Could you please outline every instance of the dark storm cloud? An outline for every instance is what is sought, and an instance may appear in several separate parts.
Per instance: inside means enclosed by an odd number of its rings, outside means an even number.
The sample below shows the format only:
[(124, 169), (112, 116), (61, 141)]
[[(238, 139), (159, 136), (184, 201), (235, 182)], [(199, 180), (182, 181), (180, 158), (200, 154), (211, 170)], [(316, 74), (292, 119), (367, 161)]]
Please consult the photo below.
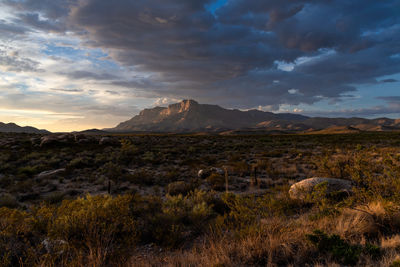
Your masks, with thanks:
[[(350, 92), (357, 90), (358, 85), (377, 83), (380, 77), (400, 73), (400, 2), (396, 0), (379, 1), (373, 0), (271, 0), (267, 1), (251, 0), (228, 0), (225, 5), (213, 12), (205, 7), (215, 1), (207, 0), (182, 1), (178, 0), (116, 0), (112, 1), (98, 0), (41, 0), (28, 0), (22, 1), (2, 0), (19, 12), (19, 19), (26, 25), (42, 29), (62, 31), (66, 29), (77, 32), (88, 46), (108, 49), (110, 56), (119, 63), (137, 72), (143, 71), (149, 73), (149, 78), (119, 80), (114, 75), (96, 74), (82, 71), (65, 74), (70, 78), (83, 79), (112, 80), (111, 84), (140, 90), (155, 97), (195, 98), (201, 101), (245, 108), (263, 105), (313, 103), (323, 99), (338, 101)], [(283, 63), (292, 64), (292, 71), (285, 71), (279, 66)]]
[[(210, 1), (110, 1), (88, 0), (73, 9), (71, 20), (74, 24), (87, 30), (92, 45), (110, 48), (112, 57), (119, 62), (137, 69), (158, 73), (160, 81), (172, 83), (168, 89), (153, 87), (154, 94), (161, 95), (165, 92), (171, 96), (193, 96), (208, 101), (234, 105), (249, 106), (282, 103), (288, 104), (313, 103), (324, 97), (339, 99), (345, 93), (356, 90), (354, 84), (374, 83), (378, 77), (400, 72), (399, 59), (391, 56), (400, 52), (400, 38), (395, 33), (400, 21), (398, 15), (400, 5), (398, 1), (335, 1), (278, 1), (232, 0), (216, 11), (215, 17), (203, 7)], [(293, 71), (285, 72), (276, 69), (275, 61), (293, 62), (297, 57), (315, 57), (311, 61), (294, 67)], [(295, 88), (301, 94), (289, 94), (288, 90)], [(324, 56), (329, 49), (335, 53)], [(280, 80), (274, 85), (273, 80)]]

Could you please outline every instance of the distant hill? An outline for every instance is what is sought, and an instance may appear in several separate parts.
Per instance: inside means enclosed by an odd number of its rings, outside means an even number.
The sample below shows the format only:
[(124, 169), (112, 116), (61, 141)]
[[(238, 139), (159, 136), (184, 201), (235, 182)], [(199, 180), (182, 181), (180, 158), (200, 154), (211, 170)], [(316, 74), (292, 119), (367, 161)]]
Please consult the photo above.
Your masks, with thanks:
[(87, 130), (86, 130), (74, 132), (72, 133), (76, 133), (90, 135), (96, 135), (107, 134), (107, 132), (102, 130), (96, 129), (89, 129)]
[(265, 112), (258, 110), (241, 111), (236, 109), (226, 109), (217, 105), (201, 104), (193, 100), (184, 100), (179, 103), (172, 104), (167, 107), (157, 107), (143, 110), (136, 116), (127, 121), (121, 123), (114, 128), (108, 129), (104, 129), (104, 131), (115, 132), (172, 132), (180, 133), (185, 132), (217, 132), (226, 134), (243, 133), (257, 134), (262, 132), (267, 133), (296, 132), (345, 133), (367, 131), (389, 131), (400, 130), (400, 120), (384, 118), (373, 119), (357, 118), (337, 118), (309, 117), (297, 114), (285, 113), (277, 113)]
[(0, 122), (0, 132), (17, 133), (36, 133), (41, 134), (50, 133), (49, 131), (45, 130), (40, 130), (36, 128), (29, 126), (22, 127), (14, 123), (4, 123)]

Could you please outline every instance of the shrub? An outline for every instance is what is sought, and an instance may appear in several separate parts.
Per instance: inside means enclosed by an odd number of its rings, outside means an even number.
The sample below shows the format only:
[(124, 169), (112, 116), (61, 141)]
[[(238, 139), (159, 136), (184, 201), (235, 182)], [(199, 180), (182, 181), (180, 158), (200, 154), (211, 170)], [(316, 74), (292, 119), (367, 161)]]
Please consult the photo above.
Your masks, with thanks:
[(17, 172), (18, 174), (19, 175), (25, 177), (31, 177), (35, 174), (39, 172), (38, 168), (35, 166), (26, 166), (24, 167), (20, 167)]
[(118, 162), (126, 164), (129, 164), (134, 156), (138, 154), (139, 150), (138, 149), (131, 141), (127, 139), (124, 139), (120, 141), (121, 143), (121, 148), (119, 152), (119, 154), (117, 158)]
[(49, 225), (49, 236), (54, 240), (64, 240), (72, 250), (71, 253), (84, 258), (92, 264), (105, 265), (112, 262), (118, 262), (122, 261), (135, 243), (137, 234), (134, 219), (131, 215), (131, 205), (132, 197), (127, 195), (113, 198), (110, 196), (91, 196), (89, 195), (84, 198), (80, 198), (76, 200), (65, 200), (57, 210), (57, 216)]
[(218, 190), (224, 190), (225, 186), (225, 177), (217, 173), (212, 173), (207, 179), (207, 181), (213, 189)]
[(16, 199), (12, 195), (6, 194), (0, 196), (0, 208), (3, 207), (11, 208), (15, 208), (19, 207), (19, 205)]
[(0, 257), (2, 266), (19, 266), (21, 265), (32, 266), (37, 256), (38, 250), (40, 250), (40, 244), (35, 243), (32, 237), (33, 228), (31, 216), (26, 212), (13, 209), (4, 208), (0, 208)]
[(149, 186), (153, 185), (157, 182), (158, 182), (156, 177), (147, 171), (143, 170), (140, 170), (136, 172), (135, 173), (126, 175), (126, 179), (130, 182), (136, 184)]
[(188, 194), (193, 188), (191, 185), (183, 181), (177, 181), (169, 184), (168, 185), (166, 189), (167, 193), (172, 196), (181, 194), (184, 195)]
[(134, 212), (138, 218), (138, 229), (140, 240), (144, 243), (155, 243), (163, 246), (175, 248), (181, 245), (185, 241), (189, 241), (204, 231), (213, 219), (215, 215), (210, 204), (212, 198), (206, 192), (196, 190), (185, 196), (179, 195), (173, 196), (167, 195), (163, 202), (158, 198), (140, 198), (135, 201)]
[(106, 163), (101, 169), (101, 172), (105, 175), (111, 180), (117, 183), (121, 181), (123, 177), (122, 177), (123, 175), (121, 166), (110, 161), (111, 162)]
[(400, 267), (400, 260), (396, 260), (392, 262), (389, 267)]
[(62, 192), (54, 192), (45, 197), (44, 201), (50, 204), (56, 204), (61, 203), (64, 198), (66, 194)]
[(332, 254), (333, 258), (338, 261), (344, 264), (349, 265), (355, 265), (358, 261), (361, 254), (364, 253), (376, 258), (380, 256), (381, 252), (379, 247), (367, 243), (365, 246), (357, 245), (352, 245), (340, 238), (340, 236), (334, 234), (332, 235), (328, 235), (320, 230), (314, 230), (313, 234), (307, 234), (306, 236), (309, 241), (316, 246), (320, 253), (328, 253)]

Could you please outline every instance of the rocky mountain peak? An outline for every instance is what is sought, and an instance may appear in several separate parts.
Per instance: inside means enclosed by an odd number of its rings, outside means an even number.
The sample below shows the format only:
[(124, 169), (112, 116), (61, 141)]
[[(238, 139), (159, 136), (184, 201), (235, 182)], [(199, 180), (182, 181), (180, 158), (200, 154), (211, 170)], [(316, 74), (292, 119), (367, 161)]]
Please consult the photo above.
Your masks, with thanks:
[(199, 106), (199, 103), (193, 100), (182, 100), (181, 102), (173, 104), (171, 104), (165, 109), (161, 111), (161, 115), (165, 116), (169, 116), (173, 114), (181, 113), (189, 111), (194, 109)]
[[(310, 131), (326, 129), (336, 132), (366, 130), (382, 131), (391, 130), (400, 130), (400, 120), (381, 118), (371, 120), (360, 118), (335, 118), (309, 117), (298, 114), (265, 112), (257, 110), (242, 111), (233, 109), (226, 109), (216, 105), (200, 104), (194, 100), (187, 99), (178, 103), (172, 104), (167, 107), (157, 107), (144, 110), (129, 120), (121, 123), (117, 127), (107, 130), (121, 132), (147, 131), (152, 132), (181, 132), (214, 131), (245, 129), (290, 131)], [(376, 126), (386, 126), (379, 128)]]

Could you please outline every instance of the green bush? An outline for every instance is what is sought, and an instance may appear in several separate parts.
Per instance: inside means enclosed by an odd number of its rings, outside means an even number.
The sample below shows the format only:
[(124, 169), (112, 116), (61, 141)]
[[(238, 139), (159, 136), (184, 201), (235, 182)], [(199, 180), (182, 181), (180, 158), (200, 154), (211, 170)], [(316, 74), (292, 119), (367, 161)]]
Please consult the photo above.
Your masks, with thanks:
[(368, 244), (364, 246), (358, 245), (353, 245), (340, 238), (340, 236), (334, 234), (332, 235), (328, 235), (322, 231), (316, 230), (311, 234), (306, 235), (306, 237), (311, 243), (315, 245), (320, 253), (330, 253), (333, 257), (336, 260), (343, 264), (350, 265), (354, 265), (358, 263), (359, 258), (362, 253), (368, 254), (374, 258), (378, 258), (381, 254), (380, 248), (374, 245)]
[(22, 266), (20, 265), (32, 266), (37, 258), (41, 246), (33, 237), (33, 233), (34, 229), (32, 217), (29, 213), (14, 209), (4, 208), (0, 208), (0, 262), (1, 266)]
[(138, 219), (138, 228), (139, 238), (142, 243), (153, 243), (172, 248), (177, 247), (185, 241), (189, 241), (204, 231), (210, 224), (215, 215), (211, 205), (212, 197), (204, 191), (195, 190), (186, 196), (179, 195), (173, 196), (167, 195), (163, 202), (160, 198), (150, 197), (140, 197), (136, 196), (135, 204), (133, 208), (134, 212)]
[[(48, 227), (49, 237), (55, 240), (63, 240), (68, 243), (68, 246), (90, 258), (92, 256), (103, 259), (103, 264), (120, 261), (131, 249), (137, 240), (137, 235), (134, 217), (131, 216), (131, 208), (132, 197), (128, 195), (124, 196), (118, 196), (114, 198), (108, 195), (104, 196), (91, 196), (89, 195), (84, 198), (79, 198), (76, 200), (64, 200), (62, 204), (56, 209), (56, 218), (50, 222)], [(96, 253), (96, 255), (91, 254)]]
[(396, 260), (392, 262), (389, 267), (400, 267), (400, 260)]

